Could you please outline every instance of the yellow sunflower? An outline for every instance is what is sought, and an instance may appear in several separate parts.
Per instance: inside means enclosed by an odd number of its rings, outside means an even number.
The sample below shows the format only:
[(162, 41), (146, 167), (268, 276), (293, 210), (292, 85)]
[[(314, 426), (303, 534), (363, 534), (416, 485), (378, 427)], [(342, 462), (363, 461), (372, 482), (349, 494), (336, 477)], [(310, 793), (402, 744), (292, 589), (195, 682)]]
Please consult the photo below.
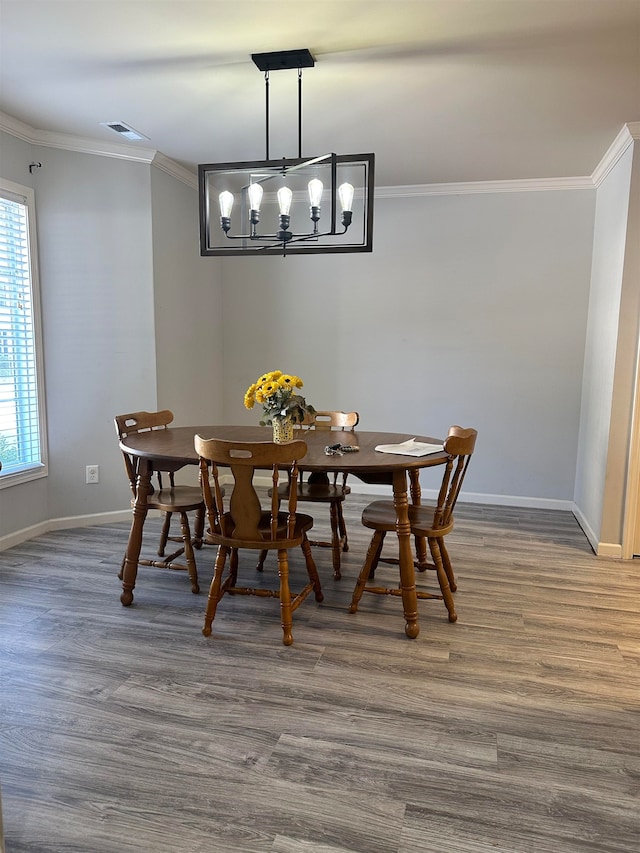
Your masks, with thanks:
[(248, 409), (254, 408), (255, 400), (256, 384), (252, 384), (249, 388), (245, 394), (244, 401), (244, 406)]

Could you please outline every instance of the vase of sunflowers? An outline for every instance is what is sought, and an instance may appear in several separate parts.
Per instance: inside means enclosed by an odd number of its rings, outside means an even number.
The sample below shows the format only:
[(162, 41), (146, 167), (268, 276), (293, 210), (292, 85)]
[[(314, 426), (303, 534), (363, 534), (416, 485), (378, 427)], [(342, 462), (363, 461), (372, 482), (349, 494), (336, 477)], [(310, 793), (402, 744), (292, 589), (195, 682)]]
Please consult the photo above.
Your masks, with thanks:
[(249, 387), (245, 393), (244, 404), (247, 409), (252, 409), (256, 403), (263, 407), (263, 415), (259, 425), (271, 425), (273, 429), (273, 442), (282, 444), (294, 439), (294, 424), (302, 422), (306, 413), (315, 414), (315, 409), (298, 393), (298, 389), (303, 387), (303, 381), (297, 376), (283, 373), (277, 370), (265, 374)]

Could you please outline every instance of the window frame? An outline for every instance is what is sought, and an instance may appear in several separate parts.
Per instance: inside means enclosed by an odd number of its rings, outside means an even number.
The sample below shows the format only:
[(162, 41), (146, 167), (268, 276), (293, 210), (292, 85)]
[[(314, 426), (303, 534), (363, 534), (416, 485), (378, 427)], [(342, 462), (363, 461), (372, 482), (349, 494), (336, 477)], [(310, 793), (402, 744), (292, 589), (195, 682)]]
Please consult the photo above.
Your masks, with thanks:
[(26, 208), (30, 287), (31, 293), (32, 317), (38, 422), (40, 453), (40, 461), (29, 465), (21, 470), (10, 473), (0, 469), (0, 490), (12, 486), (42, 478), (48, 476), (48, 454), (45, 386), (44, 369), (44, 352), (42, 328), (42, 316), (38, 260), (35, 197), (33, 188), (18, 184), (0, 176), (0, 195), (13, 201), (17, 201), (24, 204)]

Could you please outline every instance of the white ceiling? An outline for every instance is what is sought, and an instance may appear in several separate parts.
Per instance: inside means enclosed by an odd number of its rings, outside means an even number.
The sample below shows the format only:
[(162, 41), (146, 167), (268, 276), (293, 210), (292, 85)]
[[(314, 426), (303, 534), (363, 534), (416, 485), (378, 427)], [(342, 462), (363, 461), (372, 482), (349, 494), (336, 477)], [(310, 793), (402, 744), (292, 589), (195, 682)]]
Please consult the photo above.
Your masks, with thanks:
[[(263, 159), (265, 153), (264, 78), (249, 57), (254, 52), (308, 48), (318, 61), (303, 76), (303, 155), (375, 152), (377, 186), (590, 175), (623, 125), (640, 120), (640, 0), (272, 0), (0, 0), (0, 110), (32, 127), (112, 143), (121, 139), (99, 123), (119, 119), (149, 137), (139, 145), (155, 149), (193, 171), (198, 163)], [(271, 158), (297, 156), (297, 72), (271, 72)]]

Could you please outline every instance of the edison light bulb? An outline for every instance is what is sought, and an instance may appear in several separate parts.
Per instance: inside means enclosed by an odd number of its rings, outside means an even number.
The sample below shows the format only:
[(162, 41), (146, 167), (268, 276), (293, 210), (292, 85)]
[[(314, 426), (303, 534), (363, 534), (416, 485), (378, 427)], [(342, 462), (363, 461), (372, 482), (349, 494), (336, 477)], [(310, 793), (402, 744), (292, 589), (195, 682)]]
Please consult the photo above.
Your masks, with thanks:
[(250, 183), (248, 189), (248, 193), (250, 208), (252, 210), (259, 211), (263, 193), (263, 188), (261, 184), (257, 183)]
[(341, 207), (343, 212), (347, 211), (351, 213), (354, 193), (354, 187), (349, 183), (344, 183), (339, 186), (338, 191)]
[(308, 185), (308, 189), (310, 201), (310, 205), (313, 207), (320, 207), (323, 190), (323, 182), (316, 178), (311, 180)]
[(292, 190), (287, 187), (283, 187), (277, 191), (278, 204), (279, 203), (280, 214), (284, 216), (289, 216), (293, 195)]
[(233, 194), (229, 191), (224, 191), (219, 194), (220, 215), (224, 218), (230, 218), (234, 200)]

